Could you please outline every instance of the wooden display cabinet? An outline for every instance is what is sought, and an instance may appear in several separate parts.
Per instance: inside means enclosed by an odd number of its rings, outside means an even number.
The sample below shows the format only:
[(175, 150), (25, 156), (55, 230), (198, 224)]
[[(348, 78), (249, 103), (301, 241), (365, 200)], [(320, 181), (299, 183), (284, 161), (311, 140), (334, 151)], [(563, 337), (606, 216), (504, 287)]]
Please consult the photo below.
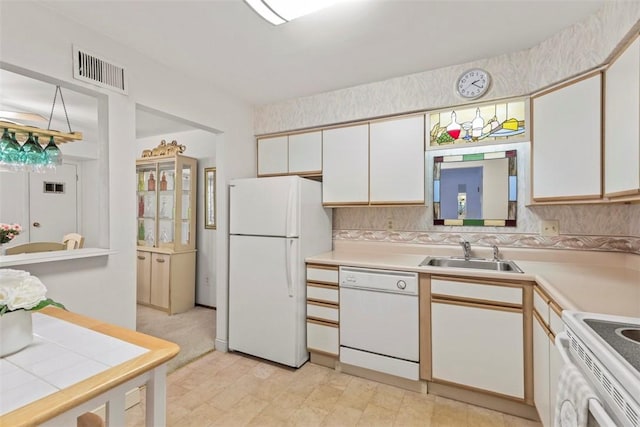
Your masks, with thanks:
[(195, 305), (196, 200), (197, 176), (197, 159), (178, 155), (138, 159), (136, 163), (137, 189), (137, 302), (164, 310), (171, 314), (186, 311)]

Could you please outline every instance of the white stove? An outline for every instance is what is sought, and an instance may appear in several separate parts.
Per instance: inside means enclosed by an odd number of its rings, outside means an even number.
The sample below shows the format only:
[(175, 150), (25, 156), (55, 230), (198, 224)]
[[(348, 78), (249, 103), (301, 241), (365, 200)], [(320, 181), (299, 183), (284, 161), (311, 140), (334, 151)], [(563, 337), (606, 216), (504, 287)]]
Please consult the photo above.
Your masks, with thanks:
[(617, 426), (640, 427), (640, 318), (634, 318), (582, 312), (564, 311), (562, 316), (569, 341), (569, 351), (572, 361), (582, 372), (600, 399), (605, 410)]

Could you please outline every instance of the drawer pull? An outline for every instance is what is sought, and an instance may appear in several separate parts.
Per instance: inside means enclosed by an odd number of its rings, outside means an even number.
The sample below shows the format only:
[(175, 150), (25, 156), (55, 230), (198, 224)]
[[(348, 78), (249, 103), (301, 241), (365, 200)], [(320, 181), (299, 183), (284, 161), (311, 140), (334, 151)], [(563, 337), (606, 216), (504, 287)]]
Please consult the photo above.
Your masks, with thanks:
[(156, 261), (160, 263), (164, 263), (165, 261), (165, 259), (161, 258), (157, 258)]
[(147, 258), (143, 256), (137, 256), (137, 258), (141, 260), (145, 260)]

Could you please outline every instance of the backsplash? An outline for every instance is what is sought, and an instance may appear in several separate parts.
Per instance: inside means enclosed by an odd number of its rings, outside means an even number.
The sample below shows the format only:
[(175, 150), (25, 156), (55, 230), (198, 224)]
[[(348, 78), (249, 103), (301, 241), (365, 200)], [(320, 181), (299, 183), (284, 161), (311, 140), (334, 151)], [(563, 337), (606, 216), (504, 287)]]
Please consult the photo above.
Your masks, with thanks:
[[(519, 212), (519, 223), (517, 228), (434, 226), (431, 210), (428, 206), (412, 207), (363, 207), (335, 208), (333, 218), (334, 240), (378, 241), (400, 243), (456, 245), (464, 238), (473, 244), (488, 246), (495, 244), (501, 246), (531, 248), (592, 250), (624, 252), (640, 254), (640, 205), (580, 205), (578, 206), (545, 206), (525, 207), (524, 215)], [(551, 237), (539, 235), (539, 224), (541, 219), (555, 219), (559, 221), (560, 235)], [(387, 230), (388, 221), (392, 221), (392, 230)]]

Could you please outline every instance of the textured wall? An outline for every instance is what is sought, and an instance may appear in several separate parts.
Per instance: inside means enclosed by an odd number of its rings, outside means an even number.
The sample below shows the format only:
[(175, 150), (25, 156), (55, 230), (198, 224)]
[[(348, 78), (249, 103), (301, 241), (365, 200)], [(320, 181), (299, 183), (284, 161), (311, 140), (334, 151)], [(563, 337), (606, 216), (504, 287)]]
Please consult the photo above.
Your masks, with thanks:
[[(457, 105), (461, 102), (453, 91), (453, 82), (462, 71), (472, 67), (481, 67), (490, 71), (493, 79), (491, 91), (483, 101), (528, 94), (603, 64), (631, 32), (640, 28), (640, 1), (609, 2), (597, 13), (528, 50), (449, 67), (443, 68), (259, 107), (254, 110), (254, 134), (271, 133), (339, 123), (407, 112), (434, 109)], [(514, 228), (433, 226), (431, 207), (351, 208), (334, 208), (334, 236), (338, 239), (425, 243), (457, 243), (462, 236), (475, 243), (513, 246), (611, 250), (640, 253), (640, 205), (528, 206), (529, 143), (517, 144), (519, 177), (518, 227)], [(560, 236), (549, 238), (538, 235), (542, 219), (559, 219)], [(385, 230), (389, 219), (393, 220), (393, 230)], [(427, 200), (431, 200), (431, 188), (428, 184)]]

